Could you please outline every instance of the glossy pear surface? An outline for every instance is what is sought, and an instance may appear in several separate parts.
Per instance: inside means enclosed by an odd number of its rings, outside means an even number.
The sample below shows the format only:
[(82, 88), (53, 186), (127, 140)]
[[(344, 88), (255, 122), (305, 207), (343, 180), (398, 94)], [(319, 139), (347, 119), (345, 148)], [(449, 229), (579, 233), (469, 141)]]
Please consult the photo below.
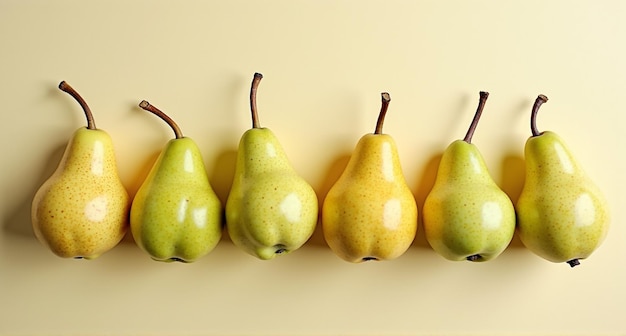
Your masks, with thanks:
[(156, 261), (175, 261), (192, 262), (212, 251), (219, 241), (222, 233), (221, 216), (221, 203), (210, 185), (200, 151), (195, 142), (189, 138), (184, 137), (170, 140), (157, 159), (147, 177), (139, 189), (133, 201), (131, 211), (131, 232), (137, 244)]
[(32, 204), (32, 222), (35, 235), (57, 255), (66, 258), (80, 258), (93, 259), (117, 245), (123, 237), (127, 229), (130, 200), (127, 192), (119, 179), (111, 137), (105, 131), (83, 127), (75, 131), (66, 148), (58, 167), (51, 177), (42, 185), (35, 195)]
[(226, 206), (226, 221), (229, 234), (234, 244), (246, 252), (263, 260), (271, 259), (280, 254), (288, 253), (301, 247), (311, 236), (317, 223), (318, 209), (317, 197), (311, 186), (294, 171), (282, 147), (271, 130), (266, 128), (252, 128), (244, 133), (240, 140), (233, 182)]
[(539, 135), (530, 137), (525, 144), (526, 178), (523, 188), (517, 203), (518, 229), (520, 238), (526, 247), (538, 255), (552, 262), (565, 262), (575, 259), (586, 259), (601, 244), (607, 232), (609, 224), (608, 204), (596, 186), (587, 176), (561, 138), (553, 132), (545, 131)]
[(516, 220), (514, 207), (509, 197), (496, 184), (489, 173), (482, 156), (475, 145), (462, 140), (456, 140), (443, 152), (434, 186), (425, 200), (423, 210), (423, 222), (426, 238), (433, 249), (447, 259), (455, 261), (476, 258), (472, 261), (485, 261), (493, 259), (502, 253), (509, 244), (514, 233)]
[(322, 218), (324, 236), (331, 249), (344, 260), (354, 263), (369, 260), (384, 260), (395, 259), (404, 253), (414, 240), (417, 228), (417, 206), (413, 195), (406, 183), (402, 170), (396, 146), (392, 137), (386, 134), (366, 134), (359, 141), (343, 173), (329, 191), (323, 203)]

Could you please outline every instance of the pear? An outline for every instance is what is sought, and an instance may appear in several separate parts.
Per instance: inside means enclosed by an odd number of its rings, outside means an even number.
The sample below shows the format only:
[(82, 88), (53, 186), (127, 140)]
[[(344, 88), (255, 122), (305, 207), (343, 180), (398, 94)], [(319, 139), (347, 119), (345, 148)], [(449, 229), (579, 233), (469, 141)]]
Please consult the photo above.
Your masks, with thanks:
[(256, 100), (257, 89), (263, 75), (255, 72), (250, 91), (250, 103), (252, 115), (252, 128), (243, 133), (239, 144), (233, 181), (226, 205), (226, 224), (230, 237), (235, 245), (249, 254), (263, 260), (272, 259), (279, 255), (289, 253), (301, 247), (312, 235), (318, 220), (318, 206), (316, 193), (310, 185), (296, 173), (277, 138), (270, 129), (261, 127), (259, 123)]
[(405, 180), (400, 162), (396, 143), (391, 136), (382, 132), (383, 123), (391, 98), (385, 91), (382, 95), (382, 105), (374, 133), (366, 134), (360, 138), (346, 167), (339, 178), (327, 193), (322, 208), (322, 226), (325, 239), (332, 251), (346, 261), (356, 263), (372, 260), (391, 260), (403, 255), (413, 242), (417, 229), (417, 207), (415, 199)]
[(31, 216), (35, 236), (55, 254), (63, 258), (94, 259), (118, 244), (126, 233), (128, 225), (128, 211), (130, 204), (130, 198), (118, 175), (112, 139), (104, 130), (97, 129), (90, 109), (84, 99), (66, 82), (62, 81), (59, 85), (59, 89), (71, 95), (83, 108), (87, 121), (87, 126), (76, 130), (67, 145), (62, 158), (55, 172), (40, 187), (33, 198)]
[(222, 232), (222, 205), (210, 184), (199, 148), (191, 138), (184, 136), (176, 123), (163, 112), (145, 100), (138, 105), (145, 110), (153, 113), (165, 121), (173, 129), (175, 138), (168, 141), (133, 199), (130, 215), (130, 224), (133, 237), (138, 246), (149, 254), (153, 260), (167, 262), (178, 261), (188, 263), (193, 262), (212, 251), (219, 242)]
[(549, 99), (544, 95), (539, 95), (533, 106), (531, 116), (531, 137), (527, 140), (524, 151), (526, 179), (516, 205), (518, 221), (518, 234), (523, 244), (531, 251), (547, 260), (557, 263), (566, 262), (572, 267), (580, 264), (580, 260), (587, 258), (599, 247), (607, 233), (610, 219), (607, 202), (599, 189), (590, 179), (561, 138), (551, 131), (539, 132), (536, 126), (536, 116), (540, 106)]
[(443, 153), (433, 187), (425, 199), (423, 209), (423, 223), (426, 239), (435, 251), (448, 260), (457, 261), (465, 260), (479, 262), (491, 260), (500, 255), (509, 245), (514, 234), (516, 221), (514, 206), (506, 193), (502, 191), (492, 178), (477, 145), (470, 143), (489, 94), (483, 91), (480, 95), (479, 105), (464, 139), (452, 142)]

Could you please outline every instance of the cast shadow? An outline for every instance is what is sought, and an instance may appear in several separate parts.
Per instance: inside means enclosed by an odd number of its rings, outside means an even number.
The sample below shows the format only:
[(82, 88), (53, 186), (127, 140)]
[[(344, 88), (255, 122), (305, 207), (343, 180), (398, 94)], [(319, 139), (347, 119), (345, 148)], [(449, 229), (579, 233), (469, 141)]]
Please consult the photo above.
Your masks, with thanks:
[(321, 246), (328, 247), (324, 237), (321, 223), (322, 207), (326, 195), (339, 178), (345, 169), (350, 159), (351, 154), (345, 154), (337, 157), (328, 167), (326, 171), (325, 177), (321, 184), (316, 191), (318, 199), (319, 209), (318, 223), (314, 232), (307, 244), (315, 246)]
[[(502, 161), (502, 174), (500, 186), (503, 191), (509, 196), (514, 205), (517, 203), (525, 181), (525, 162), (523, 157), (514, 153), (510, 153), (505, 155)], [(525, 248), (516, 231), (512, 240), (508, 248)]]
[(418, 206), (418, 229), (412, 246), (415, 246), (419, 248), (424, 248), (431, 249), (429, 243), (427, 242), (423, 228), (423, 205), (435, 182), (439, 166), (443, 153), (439, 153), (434, 155), (428, 160), (423, 169), (419, 180), (419, 184), (414, 195)]
[(222, 221), (222, 228), (223, 228), (221, 241), (230, 241), (230, 237), (226, 228), (225, 211), (226, 202), (228, 198), (234, 177), (237, 155), (237, 150), (233, 149), (227, 149), (218, 154), (210, 171), (209, 180), (213, 189), (217, 195), (222, 205), (222, 211), (221, 215)]
[(7, 235), (12, 235), (35, 238), (31, 220), (31, 206), (34, 195), (43, 183), (53, 174), (62, 158), (66, 145), (67, 144), (62, 144), (52, 151), (48, 159), (44, 161), (46, 163), (43, 168), (36, 181), (33, 181), (27, 198), (22, 200), (16, 208), (3, 219), (3, 228)]
[[(132, 180), (133, 182), (125, 186), (128, 193), (131, 205), (134, 198), (138, 190), (141, 186), (147, 177), (152, 167), (155, 163), (159, 156), (161, 152), (158, 150), (156, 150), (142, 163), (140, 167), (137, 171), (135, 176)], [(128, 243), (135, 244), (135, 243), (130, 230), (130, 206), (129, 209), (127, 224), (127, 231), (125, 235), (120, 243)]]

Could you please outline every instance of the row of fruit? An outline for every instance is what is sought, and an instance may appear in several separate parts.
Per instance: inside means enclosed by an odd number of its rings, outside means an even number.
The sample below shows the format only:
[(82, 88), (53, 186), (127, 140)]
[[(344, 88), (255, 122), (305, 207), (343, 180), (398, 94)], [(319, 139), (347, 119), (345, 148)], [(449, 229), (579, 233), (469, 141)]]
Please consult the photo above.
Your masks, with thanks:
[[(212, 251), (220, 240), (224, 221), (232, 242), (247, 253), (265, 260), (296, 250), (308, 241), (320, 219), (326, 243), (340, 257), (351, 262), (394, 259), (402, 255), (414, 240), (418, 224), (418, 207), (404, 179), (394, 139), (381, 131), (391, 98), (388, 93), (382, 93), (382, 104), (374, 133), (364, 135), (359, 141), (343, 173), (327, 194), (321, 206), (313, 188), (295, 172), (276, 137), (270, 130), (259, 125), (256, 103), (257, 89), (263, 76), (255, 72), (250, 91), (252, 126), (240, 139), (233, 182), (224, 207), (210, 185), (198, 146), (191, 138), (185, 137), (177, 124), (167, 115), (145, 100), (139, 106), (164, 120), (173, 130), (174, 138), (168, 142), (132, 201), (119, 178), (111, 139), (108, 134), (96, 127), (89, 107), (81, 96), (64, 81), (58, 87), (74, 97), (82, 107), (87, 119), (87, 127), (78, 128), (69, 142), (57, 170), (38, 190), (32, 204), (32, 222), (36, 237), (60, 257), (93, 259), (117, 245), (129, 227), (136, 244), (154, 260), (192, 262)], [(609, 222), (607, 204), (601, 193), (587, 176), (559, 137), (554, 132), (540, 132), (536, 125), (537, 111), (548, 100), (543, 94), (537, 97), (531, 113), (531, 135), (525, 146), (526, 178), (520, 197), (515, 205), (491, 178), (480, 152), (471, 140), (488, 97), (488, 92), (480, 92), (479, 104), (471, 124), (464, 138), (451, 143), (442, 156), (434, 185), (423, 205), (423, 227), (427, 240), (434, 250), (449, 260), (488, 261), (500, 255), (509, 244), (516, 229), (525, 246), (538, 255), (553, 262), (566, 262), (573, 267), (592, 253), (605, 237)]]

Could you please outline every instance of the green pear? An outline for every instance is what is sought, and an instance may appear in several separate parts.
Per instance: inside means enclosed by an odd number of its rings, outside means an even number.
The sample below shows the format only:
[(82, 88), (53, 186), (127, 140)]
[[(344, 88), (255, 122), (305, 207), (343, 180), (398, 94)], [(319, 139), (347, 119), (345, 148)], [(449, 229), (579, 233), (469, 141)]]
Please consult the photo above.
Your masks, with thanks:
[(184, 136), (176, 123), (164, 113), (146, 101), (141, 101), (140, 107), (158, 116), (168, 123), (174, 131), (175, 138), (170, 140), (162, 151), (133, 199), (130, 215), (130, 224), (133, 237), (138, 246), (149, 254), (153, 260), (168, 262), (176, 261), (183, 262), (193, 262), (212, 251), (219, 242), (222, 232), (222, 205), (210, 184), (199, 148), (191, 138)]
[(252, 116), (252, 128), (246, 131), (240, 139), (233, 181), (226, 205), (226, 224), (232, 242), (244, 251), (263, 260), (271, 259), (279, 255), (289, 253), (301, 247), (312, 235), (318, 220), (318, 206), (316, 194), (311, 186), (295, 172), (277, 138), (270, 129), (260, 127), (256, 104), (256, 92), (262, 75), (255, 72), (250, 93), (250, 101)]
[(119, 177), (112, 140), (104, 130), (97, 129), (90, 109), (84, 100), (70, 85), (64, 81), (59, 84), (59, 88), (76, 99), (83, 109), (87, 119), (87, 127), (82, 127), (75, 131), (68, 143), (62, 158), (55, 172), (37, 191), (32, 202), (32, 224), (36, 237), (54, 253), (60, 257), (94, 259), (118, 244), (126, 233), (128, 225), (128, 211), (130, 204), (130, 198)]
[(492, 178), (481, 154), (476, 145), (470, 143), (488, 96), (488, 92), (480, 92), (480, 101), (470, 127), (464, 139), (452, 142), (443, 153), (433, 188), (426, 197), (423, 208), (423, 223), (426, 239), (434, 250), (446, 259), (454, 261), (466, 260), (473, 261), (486, 261), (496, 258), (506, 249), (513, 237), (516, 222), (514, 206), (506, 193), (502, 191)]
[(536, 116), (540, 106), (549, 99), (544, 95), (539, 95), (534, 104), (531, 115), (531, 129), (532, 135), (525, 144), (525, 164), (526, 178), (516, 206), (518, 221), (518, 234), (524, 245), (534, 253), (552, 262), (566, 262), (572, 267), (578, 265), (581, 259), (588, 258), (591, 254), (603, 241), (607, 233), (610, 219), (607, 202), (601, 192), (584, 171), (561, 138), (556, 134), (549, 131), (539, 132), (536, 126)]
[(407, 184), (403, 174), (396, 144), (391, 136), (382, 132), (383, 123), (390, 100), (389, 93), (381, 93), (382, 105), (374, 133), (366, 134), (360, 138), (344, 171), (326, 195), (322, 209), (322, 226), (325, 239), (332, 251), (342, 259), (355, 263), (372, 260), (391, 260), (403, 255), (413, 242), (417, 229), (417, 218), (418, 212), (415, 199)]

